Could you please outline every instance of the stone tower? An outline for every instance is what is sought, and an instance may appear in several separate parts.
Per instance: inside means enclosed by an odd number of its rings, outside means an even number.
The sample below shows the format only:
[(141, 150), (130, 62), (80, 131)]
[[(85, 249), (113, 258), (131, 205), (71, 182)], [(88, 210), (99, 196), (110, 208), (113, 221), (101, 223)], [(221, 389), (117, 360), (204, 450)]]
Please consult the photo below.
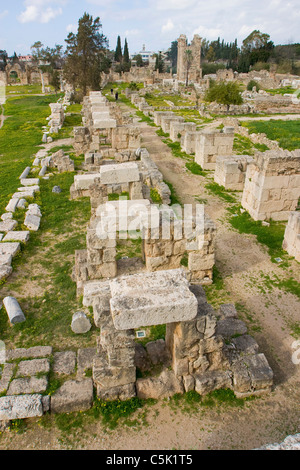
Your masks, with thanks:
[(190, 45), (188, 45), (186, 35), (180, 35), (178, 42), (178, 49), (177, 72), (177, 77), (179, 81), (186, 81), (186, 72), (187, 74), (185, 59), (185, 55), (187, 50), (191, 50), (193, 59), (192, 64), (189, 71), (189, 80), (197, 83), (202, 78), (201, 59), (201, 48), (202, 40), (199, 35), (195, 35)]

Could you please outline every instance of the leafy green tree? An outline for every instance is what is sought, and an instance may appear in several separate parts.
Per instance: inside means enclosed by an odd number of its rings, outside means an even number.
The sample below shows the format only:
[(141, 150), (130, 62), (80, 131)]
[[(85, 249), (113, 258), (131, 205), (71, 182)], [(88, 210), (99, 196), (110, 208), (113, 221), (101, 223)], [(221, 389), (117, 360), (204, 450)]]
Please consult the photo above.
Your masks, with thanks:
[(60, 90), (61, 82), (60, 72), (56, 69), (54, 69), (50, 77), (50, 85), (52, 85), (53, 86), (56, 93)]
[(115, 52), (114, 60), (117, 62), (122, 63), (123, 56), (122, 53), (121, 39), (119, 35), (117, 39), (117, 44)]
[(138, 54), (134, 56), (133, 59), (133, 60), (137, 61), (136, 62), (137, 67), (143, 67), (145, 65), (141, 54)]
[(242, 104), (243, 100), (240, 92), (238, 83), (234, 82), (223, 82), (217, 83), (211, 80), (210, 87), (207, 91), (205, 96), (205, 100), (211, 102), (215, 102), (226, 105), (228, 109), (231, 104), (238, 105)]
[(176, 73), (177, 71), (177, 66), (178, 48), (178, 41), (174, 41), (171, 43), (171, 47), (168, 52), (167, 56), (170, 61), (171, 61), (172, 65), (172, 69), (173, 73)]
[(108, 73), (111, 63), (108, 57), (108, 41), (102, 32), (102, 25), (99, 17), (95, 18), (84, 12), (83, 18), (79, 18), (77, 35), (71, 32), (65, 40), (67, 44), (66, 54), (66, 58), (64, 66), (64, 74), (65, 78), (74, 88), (79, 87), (85, 96), (88, 89), (99, 90), (101, 83), (101, 72)]

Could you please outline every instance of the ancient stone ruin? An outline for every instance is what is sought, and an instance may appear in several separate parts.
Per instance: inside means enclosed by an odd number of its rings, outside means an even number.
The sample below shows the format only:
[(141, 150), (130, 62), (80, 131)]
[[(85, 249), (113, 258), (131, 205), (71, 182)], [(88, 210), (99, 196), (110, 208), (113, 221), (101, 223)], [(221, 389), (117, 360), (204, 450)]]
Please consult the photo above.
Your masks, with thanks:
[(245, 183), (242, 199), (242, 205), (249, 213), (254, 220), (263, 220), (272, 219), (278, 221), (283, 220), (288, 220), (291, 211), (295, 211), (298, 205), (298, 201), (300, 197), (300, 150), (296, 150), (292, 152), (281, 150), (279, 151), (269, 151), (262, 153), (258, 153), (254, 156), (254, 160), (247, 167)]

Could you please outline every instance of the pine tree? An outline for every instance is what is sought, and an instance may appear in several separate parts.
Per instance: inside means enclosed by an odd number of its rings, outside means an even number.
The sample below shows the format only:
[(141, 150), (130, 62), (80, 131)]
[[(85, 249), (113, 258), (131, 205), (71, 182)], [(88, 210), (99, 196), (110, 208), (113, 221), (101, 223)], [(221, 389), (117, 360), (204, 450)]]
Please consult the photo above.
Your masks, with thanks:
[(64, 75), (66, 79), (74, 88), (79, 87), (85, 96), (88, 88), (96, 90), (100, 89), (100, 78), (101, 72), (108, 72), (111, 65), (107, 55), (108, 51), (108, 41), (101, 31), (102, 25), (98, 16), (94, 21), (93, 17), (86, 13), (84, 13), (83, 17), (79, 19), (77, 35), (70, 32), (66, 40), (67, 45), (66, 58), (64, 69)]
[(117, 44), (115, 52), (115, 54), (114, 58), (116, 62), (122, 63), (122, 54), (121, 39), (119, 35), (117, 39)]

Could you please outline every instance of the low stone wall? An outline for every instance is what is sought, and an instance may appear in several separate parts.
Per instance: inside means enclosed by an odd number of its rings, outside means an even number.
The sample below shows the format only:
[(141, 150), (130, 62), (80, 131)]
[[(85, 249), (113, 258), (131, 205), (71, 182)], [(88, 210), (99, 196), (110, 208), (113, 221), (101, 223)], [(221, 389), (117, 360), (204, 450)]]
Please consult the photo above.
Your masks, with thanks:
[(251, 156), (239, 155), (232, 155), (234, 156), (225, 157), (221, 156), (217, 157), (214, 175), (214, 181), (221, 186), (228, 190), (233, 191), (243, 191), (244, 188), (247, 165), (253, 161), (253, 159)]
[(51, 110), (51, 114), (49, 122), (50, 129), (49, 132), (52, 133), (58, 133), (58, 131), (62, 128), (64, 121), (65, 117), (63, 104), (59, 103), (51, 103), (50, 106)]
[(291, 212), (288, 221), (285, 232), (283, 244), (283, 249), (288, 252), (289, 255), (293, 257), (300, 263), (300, 212), (296, 211), (295, 212)]
[(179, 215), (174, 208), (174, 212), (167, 207), (161, 209), (155, 221), (153, 216), (152, 219), (156, 225), (144, 230), (143, 239), (143, 256), (147, 270), (152, 272), (161, 270), (181, 268), (185, 264), (187, 278), (192, 282), (211, 283), (213, 276), (213, 267), (215, 263), (215, 242), (216, 228), (214, 224), (204, 213), (204, 209), (197, 216), (197, 220), (192, 218), (188, 227), (180, 223), (187, 220), (187, 216), (183, 212)]
[(171, 121), (170, 123), (170, 127), (169, 131), (170, 135), (170, 139), (174, 142), (181, 142), (181, 139), (186, 133), (191, 132), (196, 132), (196, 127), (197, 127), (196, 123), (190, 122), (183, 122)]

